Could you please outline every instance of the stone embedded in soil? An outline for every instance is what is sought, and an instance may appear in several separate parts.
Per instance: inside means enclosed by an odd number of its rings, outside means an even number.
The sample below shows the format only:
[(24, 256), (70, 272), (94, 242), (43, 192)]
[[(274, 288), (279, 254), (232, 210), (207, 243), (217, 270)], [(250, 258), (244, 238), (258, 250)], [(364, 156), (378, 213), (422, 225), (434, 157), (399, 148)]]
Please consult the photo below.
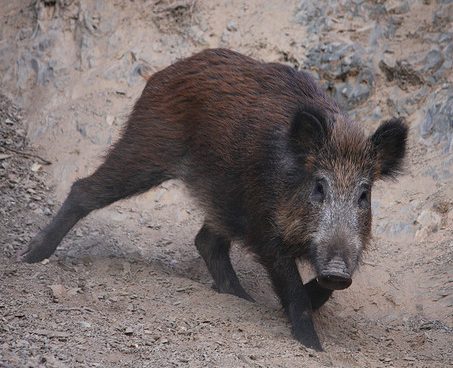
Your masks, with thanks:
[(446, 152), (453, 152), (453, 85), (447, 85), (446, 87), (436, 91), (431, 94), (426, 105), (427, 106), (424, 118), (420, 126), (420, 133), (422, 138), (429, 139), (435, 144), (442, 144)]
[(415, 235), (416, 240), (423, 240), (427, 238), (430, 234), (436, 232), (440, 228), (442, 221), (442, 217), (437, 213), (431, 210), (423, 210), (417, 218), (417, 222), (420, 226)]
[[(295, 17), (295, 21), (300, 24), (307, 27), (308, 38), (317, 40), (319, 36), (332, 30), (335, 24), (338, 24), (340, 14), (350, 20), (364, 20), (368, 22), (375, 20), (382, 21), (387, 14), (402, 14), (407, 13), (410, 9), (410, 2), (407, 0), (401, 3), (400, 1), (386, 3), (380, 2), (348, 0), (339, 2), (334, 0), (320, 1), (316, 2), (312, 1), (301, 0), (296, 10)], [(388, 34), (393, 36), (398, 25), (393, 25), (393, 29)]]
[(12, 156), (13, 155), (0, 153), (0, 160), (4, 160), (9, 158), (12, 157)]
[(437, 71), (442, 65), (444, 61), (445, 60), (441, 51), (437, 49), (435, 49), (428, 52), (423, 61), (423, 65), (422, 70), (425, 72), (430, 72), (432, 73)]
[(87, 329), (91, 328), (93, 326), (88, 322), (84, 321), (80, 321), (80, 323), (79, 323), (82, 328)]
[(63, 285), (59, 284), (53, 284), (55, 285), (50, 285), (49, 287), (51, 290), (52, 295), (55, 301), (57, 301), (62, 298), (66, 296), (67, 292), (65, 287)]
[(231, 32), (233, 32), (237, 31), (237, 25), (235, 21), (233, 20), (232, 20), (228, 22), (226, 29)]
[(323, 86), (337, 101), (342, 107), (349, 110), (359, 105), (371, 96), (374, 89), (375, 79), (370, 58), (368, 57), (365, 49), (354, 43), (335, 42), (315, 46), (308, 51), (306, 64), (309, 68), (315, 70), (319, 74), (320, 78), (327, 82)]
[(396, 1), (387, 1), (385, 5), (386, 5), (386, 9), (389, 14), (406, 14), (410, 9), (410, 4), (408, 0), (403, 1), (399, 0), (394, 0)]
[(441, 5), (438, 6), (433, 14), (432, 21), (432, 31), (442, 32), (446, 30), (451, 29), (451, 25), (453, 22), (453, 0), (436, 0)]
[(405, 91), (408, 87), (408, 85), (416, 86), (424, 84), (424, 79), (420, 72), (414, 69), (414, 68), (408, 61), (404, 60), (398, 60), (389, 63), (387, 60), (381, 60), (379, 63), (379, 67), (386, 77), (388, 81), (396, 81), (398, 86)]

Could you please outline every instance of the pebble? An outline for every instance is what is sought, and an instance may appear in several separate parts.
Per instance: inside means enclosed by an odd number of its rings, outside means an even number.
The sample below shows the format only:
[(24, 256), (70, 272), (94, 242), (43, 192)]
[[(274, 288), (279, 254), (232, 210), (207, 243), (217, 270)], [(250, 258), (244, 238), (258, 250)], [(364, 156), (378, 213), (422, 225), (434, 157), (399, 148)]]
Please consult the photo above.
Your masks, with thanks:
[(417, 223), (420, 225), (420, 229), (416, 231), (415, 238), (418, 240), (422, 240), (429, 236), (429, 234), (436, 232), (441, 227), (442, 218), (439, 214), (431, 210), (423, 210), (420, 214), (417, 219)]
[(235, 21), (232, 20), (228, 22), (227, 27), (226, 27), (228, 31), (232, 32), (236, 32), (237, 30), (237, 26)]
[[(52, 295), (55, 300), (58, 300), (66, 295), (66, 289), (63, 285), (59, 284), (53, 284), (55, 285), (50, 285), (49, 288), (51, 289)], [(41, 263), (45, 261), (45, 260), (41, 262)], [(46, 259), (47, 261), (49, 260), (47, 259)]]
[(13, 156), (12, 155), (6, 154), (4, 154), (0, 153), (0, 160), (4, 160), (9, 158)]
[(35, 172), (39, 171), (42, 167), (42, 165), (38, 163), (33, 163), (31, 167), (31, 171)]
[(92, 325), (88, 322), (84, 321), (80, 321), (80, 326), (83, 328), (88, 329), (92, 327)]
[(110, 126), (112, 126), (115, 120), (115, 117), (111, 115), (107, 115), (106, 118), (106, 123)]

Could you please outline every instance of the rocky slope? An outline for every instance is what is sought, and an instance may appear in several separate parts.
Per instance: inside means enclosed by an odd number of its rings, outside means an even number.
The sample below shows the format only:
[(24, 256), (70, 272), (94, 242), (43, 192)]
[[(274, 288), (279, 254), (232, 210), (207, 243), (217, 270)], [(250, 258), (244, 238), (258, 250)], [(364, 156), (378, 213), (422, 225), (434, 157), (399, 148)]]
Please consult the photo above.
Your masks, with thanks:
[[(0, 367), (192, 366), (257, 367), (317, 366), (352, 367), (447, 367), (453, 359), (453, 2), (448, 0), (384, 1), (346, 0), (282, 1), (120, 0), (110, 1), (94, 0), (0, 1), (0, 280)], [(342, 106), (370, 132), (385, 118), (402, 115), (410, 124), (410, 151), (405, 175), (396, 183), (377, 184), (373, 200), (375, 238), (351, 289), (337, 293), (315, 317), (326, 352), (317, 354), (295, 343), (263, 269), (237, 246), (232, 255), (239, 275), (257, 303), (251, 304), (210, 290), (211, 280), (194, 247), (193, 238), (202, 222), (202, 215), (179, 182), (168, 182), (153, 191), (94, 213), (75, 228), (49, 263), (33, 265), (16, 264), (12, 257), (53, 214), (75, 178), (90, 174), (111, 142), (115, 140), (126, 115), (145, 84), (142, 76), (160, 70), (174, 61), (208, 47), (228, 47), (265, 61), (279, 61), (311, 72)], [(302, 274), (311, 272), (302, 264)]]

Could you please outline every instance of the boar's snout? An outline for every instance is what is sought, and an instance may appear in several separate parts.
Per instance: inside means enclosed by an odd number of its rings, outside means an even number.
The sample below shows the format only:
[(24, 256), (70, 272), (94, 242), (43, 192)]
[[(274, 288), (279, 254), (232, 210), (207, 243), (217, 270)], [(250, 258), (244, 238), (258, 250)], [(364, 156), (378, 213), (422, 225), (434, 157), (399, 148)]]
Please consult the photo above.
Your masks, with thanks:
[(351, 285), (352, 281), (350, 273), (344, 261), (338, 258), (334, 258), (327, 264), (323, 271), (319, 274), (317, 278), (318, 282), (322, 287), (333, 290), (339, 290), (348, 288)]

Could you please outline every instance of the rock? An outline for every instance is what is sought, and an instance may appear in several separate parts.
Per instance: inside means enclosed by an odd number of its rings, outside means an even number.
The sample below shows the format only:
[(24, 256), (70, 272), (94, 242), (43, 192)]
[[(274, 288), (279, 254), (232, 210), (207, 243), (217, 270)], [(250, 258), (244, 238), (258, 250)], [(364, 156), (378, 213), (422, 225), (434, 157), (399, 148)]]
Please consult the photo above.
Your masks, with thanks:
[(369, 46), (375, 49), (379, 47), (379, 43), (383, 35), (383, 29), (381, 25), (380, 25), (377, 21), (372, 29), (371, 29), (368, 40)]
[[(372, 20), (380, 20), (387, 13), (386, 6), (380, 2), (372, 2), (357, 0), (346, 0), (341, 2), (335, 1), (322, 1), (315, 2), (311, 1), (301, 0), (296, 10), (295, 21), (303, 26), (307, 27), (308, 37), (312, 39), (319, 38), (319, 35), (333, 29), (335, 23), (338, 23), (338, 15), (346, 15), (349, 20), (356, 18), (360, 18), (367, 21)], [(398, 1), (395, 6), (393, 6), (395, 14), (397, 13), (401, 14), (409, 9), (404, 4), (398, 5)]]
[(31, 167), (31, 171), (35, 172), (39, 171), (42, 167), (42, 165), (37, 163), (33, 163)]
[(52, 295), (54, 299), (54, 300), (58, 300), (66, 296), (66, 289), (63, 285), (59, 284), (53, 284), (55, 285), (50, 285), (49, 287), (51, 290)]
[(157, 2), (153, 8), (152, 18), (155, 24), (162, 33), (174, 33), (178, 32), (183, 33), (187, 31), (192, 24), (192, 19), (196, 6), (196, 2), (180, 0), (170, 2), (166, 1)]
[(301, 1), (299, 5), (295, 16), (296, 22), (302, 25), (307, 26), (310, 33), (316, 31), (324, 30), (326, 27), (326, 20), (324, 14), (328, 10), (325, 4), (309, 1)]
[(430, 138), (431, 142), (435, 144), (442, 144), (446, 152), (453, 152), (453, 86), (447, 84), (447, 87), (433, 92), (430, 97), (427, 103), (426, 113), (420, 126), (420, 133), (422, 138), (426, 139)]
[(31, 58), (31, 68), (35, 71), (36, 75), (36, 83), (40, 85), (45, 85), (54, 80), (55, 78), (55, 73), (56, 61), (52, 60), (44, 63), (37, 58)]
[(398, 1), (388, 1), (385, 3), (387, 12), (390, 14), (404, 14), (408, 12), (410, 10), (409, 1), (405, 0), (405, 1), (396, 0)]
[(420, 214), (417, 219), (417, 223), (418, 223), (420, 227), (417, 231), (415, 235), (416, 240), (420, 241), (425, 239), (432, 233), (437, 232), (441, 225), (442, 217), (437, 213), (431, 210), (423, 210)]
[(133, 330), (131, 327), (126, 327), (124, 331), (124, 334), (129, 336), (133, 334), (134, 331)]
[(382, 118), (382, 110), (380, 106), (376, 106), (373, 110), (372, 112), (371, 119), (375, 121), (380, 121)]
[[(387, 98), (386, 103), (392, 115), (399, 116), (406, 116), (410, 114), (409, 110), (408, 109), (408, 105), (406, 100), (398, 100), (391, 97)], [(415, 109), (411, 109), (412, 111)], [(397, 95), (395, 94), (397, 93), (393, 94), (394, 95)], [(392, 95), (391, 93), (390, 96), (392, 96)]]
[(395, 36), (398, 29), (402, 24), (402, 18), (400, 17), (396, 17), (393, 16), (389, 17), (383, 30), (383, 35), (388, 39), (393, 39)]
[(417, 108), (418, 109), (419, 105), (425, 101), (428, 95), (429, 88), (426, 86), (421, 87), (416, 93), (410, 95), (405, 99), (404, 99), (402, 103), (409, 112), (410, 113), (414, 112)]
[(409, 356), (405, 356), (404, 358), (403, 356), (403, 360), (413, 362), (417, 361), (417, 359), (413, 357)]
[(439, 2), (444, 3), (440, 6), (437, 6), (432, 18), (432, 31), (439, 32), (443, 32), (448, 29), (451, 29), (451, 25), (453, 21), (453, 0), (442, 0)]
[(110, 126), (112, 126), (115, 120), (115, 117), (111, 115), (107, 115), (106, 118), (106, 123)]
[(423, 84), (424, 80), (420, 73), (414, 69), (410, 63), (404, 60), (400, 60), (396, 61), (394, 65), (389, 64), (388, 65), (386, 61), (382, 60), (378, 63), (379, 67), (386, 77), (388, 81), (396, 81), (398, 85), (401, 89), (405, 90), (407, 89), (407, 85), (411, 85), (415, 86)]
[(50, 338), (66, 338), (70, 336), (69, 334), (64, 332), (52, 330), (44, 329), (36, 329), (38, 330), (33, 330), (32, 334), (33, 333), (37, 335), (47, 336)]
[(80, 321), (80, 326), (83, 328), (88, 329), (92, 327), (92, 325), (88, 322), (84, 321)]
[(232, 32), (236, 32), (237, 30), (237, 26), (235, 21), (232, 20), (228, 22), (227, 27), (226, 27), (228, 31)]
[(152, 67), (147, 61), (143, 60), (135, 60), (130, 70), (128, 78), (128, 84), (131, 86), (135, 84), (139, 81), (143, 81), (143, 79), (147, 80), (152, 74), (153, 73), (153, 69)]
[(440, 215), (435, 212), (431, 210), (423, 210), (417, 219), (417, 221), (422, 227), (427, 228), (430, 232), (434, 232), (437, 231), (440, 226), (441, 222), (442, 219)]
[(436, 75), (439, 74), (443, 76), (447, 77), (453, 68), (453, 34), (451, 34), (448, 40), (447, 45), (442, 51), (443, 53), (443, 59), (444, 61), (439, 69), (436, 73)]
[(432, 73), (437, 71), (442, 65), (444, 61), (445, 60), (441, 51), (436, 49), (429, 51), (425, 58), (423, 62), (423, 65), (422, 70), (426, 72), (430, 72)]
[(309, 50), (307, 57), (307, 66), (311, 69), (317, 71), (321, 79), (325, 80), (324, 88), (337, 100), (342, 107), (349, 110), (359, 105), (371, 96), (375, 82), (374, 74), (372, 70), (371, 60), (367, 55), (365, 49), (354, 43), (333, 42), (331, 43), (318, 45)]

